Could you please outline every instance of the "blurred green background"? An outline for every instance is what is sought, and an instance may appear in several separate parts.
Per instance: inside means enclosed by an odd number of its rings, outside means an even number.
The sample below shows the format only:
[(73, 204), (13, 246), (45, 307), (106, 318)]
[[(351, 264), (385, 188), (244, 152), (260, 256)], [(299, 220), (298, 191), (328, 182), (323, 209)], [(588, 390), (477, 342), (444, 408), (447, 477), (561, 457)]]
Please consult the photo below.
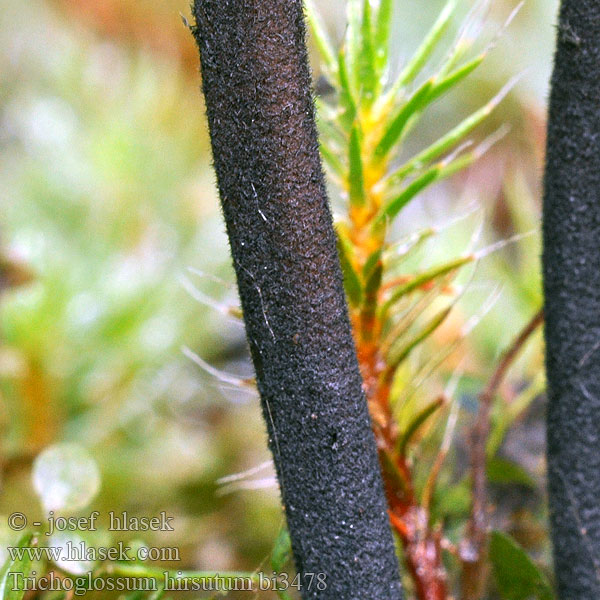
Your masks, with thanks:
[[(237, 300), (212, 169), (195, 47), (179, 13), (191, 18), (187, 0), (4, 0), (0, 18), (0, 288), (1, 343), (0, 348), (0, 515), (19, 510), (33, 517), (43, 514), (30, 480), (31, 462), (46, 447), (61, 440), (84, 445), (100, 466), (102, 486), (93, 508), (151, 515), (164, 510), (175, 517), (175, 533), (144, 537), (149, 544), (180, 546), (185, 567), (255, 569), (269, 552), (283, 518), (269, 467), (251, 478), (254, 483), (224, 489), (217, 479), (260, 465), (269, 458), (257, 397), (216, 381), (180, 352), (185, 345), (214, 366), (243, 377), (251, 375), (241, 323), (198, 301), (196, 290), (216, 303), (235, 304)], [(444, 100), (418, 130), (417, 143), (425, 144), (489, 99), (511, 76), (526, 70), (520, 82), (486, 126), (491, 132), (504, 122), (512, 127), (508, 136), (473, 168), (429, 192), (404, 215), (398, 233), (450, 222), (475, 202), (480, 208), (434, 246), (427, 246), (423, 261), (461, 252), (481, 221), (480, 247), (525, 231), (533, 234), (482, 261), (472, 286), (454, 317), (458, 329), (474, 315), (497, 285), (501, 296), (470, 337), (459, 361), (465, 374), (461, 390), (466, 423), (497, 356), (540, 304), (539, 261), (540, 180), (543, 163), (545, 101), (552, 60), (556, 1), (529, 0), (485, 63), (466, 83)], [(399, 61), (409, 56), (443, 4), (439, 1), (398, 0), (393, 37)], [(522, 437), (513, 439), (513, 457), (535, 477), (541, 494), (543, 478), (543, 431), (534, 412), (521, 418)], [(531, 513), (523, 514), (518, 495), (503, 517), (523, 544), (547, 557), (544, 505), (537, 500)], [(542, 375), (540, 335), (515, 366), (505, 393), (510, 399), (523, 383)], [(345, 22), (343, 1), (317, 1), (333, 35), (341, 38)], [(514, 1), (493, 1), (487, 26), (496, 31), (515, 5)], [(523, 450), (521, 440), (533, 440), (531, 450)], [(7, 286), (14, 279), (22, 280), (19, 287)], [(464, 1), (462, 15), (472, 5)]]

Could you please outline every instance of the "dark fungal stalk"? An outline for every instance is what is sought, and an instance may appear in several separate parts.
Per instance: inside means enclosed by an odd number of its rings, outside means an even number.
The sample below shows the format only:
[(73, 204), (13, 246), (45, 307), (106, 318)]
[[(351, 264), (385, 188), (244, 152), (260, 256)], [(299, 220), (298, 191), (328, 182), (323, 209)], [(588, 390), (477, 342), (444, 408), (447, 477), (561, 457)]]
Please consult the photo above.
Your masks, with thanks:
[(559, 596), (561, 600), (576, 600), (600, 598), (600, 2), (596, 0), (563, 0), (559, 18), (557, 47), (550, 98), (543, 220), (544, 249), (543, 253), (548, 383), (549, 391), (548, 422), (548, 469), (551, 525)]
[[(402, 594), (375, 446), (347, 312), (333, 226), (327, 201), (313, 112), (301, 0), (196, 0), (194, 33), (200, 52), (203, 84), (217, 178), (245, 320), (246, 330), (284, 503), (296, 565), (303, 578), (303, 597), (336, 600), (400, 600)], [(326, 575), (326, 589), (317, 584), (316, 574)]]

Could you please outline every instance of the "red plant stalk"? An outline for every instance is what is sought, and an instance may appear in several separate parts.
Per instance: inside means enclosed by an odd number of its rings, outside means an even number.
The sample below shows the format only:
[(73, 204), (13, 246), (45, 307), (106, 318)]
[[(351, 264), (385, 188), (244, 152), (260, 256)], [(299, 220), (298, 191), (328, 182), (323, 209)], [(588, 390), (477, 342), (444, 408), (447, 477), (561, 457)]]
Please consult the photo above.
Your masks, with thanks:
[[(388, 500), (390, 523), (402, 542), (407, 569), (413, 581), (418, 600), (448, 600), (446, 571), (442, 559), (442, 534), (431, 527), (428, 509), (420, 504), (415, 494), (411, 468), (405, 456), (397, 450), (398, 431), (391, 412), (389, 399), (390, 393), (390, 385), (382, 375), (385, 363), (378, 350), (377, 335), (368, 341), (357, 339), (357, 350), (366, 393), (373, 421), (373, 425), (381, 463), (386, 494)], [(354, 322), (354, 329), (356, 332), (358, 323)]]

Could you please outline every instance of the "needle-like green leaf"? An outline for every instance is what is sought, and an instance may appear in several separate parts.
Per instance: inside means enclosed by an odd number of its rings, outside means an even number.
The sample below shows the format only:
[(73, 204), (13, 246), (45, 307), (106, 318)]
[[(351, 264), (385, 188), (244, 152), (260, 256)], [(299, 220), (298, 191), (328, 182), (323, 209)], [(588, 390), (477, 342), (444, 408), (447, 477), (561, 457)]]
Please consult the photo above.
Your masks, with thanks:
[(347, 0), (346, 12), (347, 14), (347, 26), (345, 40), (347, 67), (348, 77), (351, 89), (353, 94), (358, 97), (360, 90), (360, 82), (358, 79), (359, 68), (358, 66), (361, 59), (362, 43), (361, 37), (362, 29), (362, 4), (363, 0)]
[(374, 221), (374, 227), (380, 227), (386, 223), (394, 219), (401, 210), (419, 193), (438, 178), (442, 167), (438, 165), (430, 169), (415, 179), (396, 196), (382, 207)]
[(342, 113), (340, 117), (340, 123), (344, 130), (349, 132), (354, 122), (357, 113), (357, 109), (354, 95), (349, 77), (346, 55), (346, 50), (343, 46), (338, 53), (338, 71), (340, 83), (340, 104), (342, 108)]
[(388, 368), (389, 372), (395, 370), (401, 362), (405, 360), (412, 351), (432, 334), (445, 320), (454, 306), (449, 306), (439, 312), (426, 323), (422, 329), (418, 331), (415, 335), (406, 342), (400, 341), (391, 348), (387, 358)]
[(383, 272), (383, 266), (380, 260), (373, 265), (373, 266), (365, 283), (365, 295), (367, 299), (371, 298), (376, 302), (376, 295), (381, 285), (382, 278)]
[(361, 31), (361, 50), (357, 62), (358, 70), (357, 79), (360, 90), (360, 96), (365, 105), (368, 106), (373, 102), (377, 83), (377, 77), (375, 67), (375, 52), (373, 35), (372, 18), (370, 0), (363, 0)]
[(484, 120), (498, 105), (505, 97), (515, 85), (517, 78), (512, 78), (491, 101), (468, 117), (453, 129), (428, 147), (416, 155), (388, 177), (388, 183), (393, 184), (399, 182), (410, 173), (437, 158), (445, 152), (449, 150), (454, 146)]
[(436, 233), (436, 229), (430, 227), (416, 232), (407, 239), (402, 240), (391, 245), (383, 254), (383, 258), (386, 268), (390, 271), (396, 267), (410, 255), (419, 248)]
[(385, 158), (394, 146), (400, 139), (405, 126), (411, 116), (424, 107), (427, 103), (433, 87), (433, 80), (431, 79), (422, 84), (413, 94), (403, 106), (391, 122), (379, 142), (374, 151), (374, 160), (378, 162)]
[(487, 54), (483, 53), (462, 65), (443, 78), (437, 83), (433, 87), (427, 99), (427, 103), (429, 104), (436, 100), (448, 91), (457, 85), (469, 75), (482, 63)]
[(454, 68), (473, 46), (476, 38), (465, 35), (465, 31), (463, 31), (456, 40), (451, 47), (442, 63), (440, 68), (437, 73), (438, 77), (442, 78), (448, 74)]
[(364, 339), (371, 339), (373, 332), (373, 319), (377, 311), (378, 297), (378, 293), (381, 286), (383, 274), (383, 265), (380, 259), (374, 266), (365, 282), (365, 289), (363, 305), (361, 313), (361, 326)]
[(366, 281), (369, 278), (374, 268), (381, 259), (382, 255), (382, 248), (379, 248), (370, 255), (365, 262), (363, 269), (363, 277)]
[(456, 7), (456, 0), (449, 0), (445, 6), (431, 29), (411, 59), (401, 72), (393, 88), (395, 94), (404, 86), (413, 81), (431, 56), (437, 45), (450, 24), (453, 13)]
[(474, 255), (469, 254), (435, 266), (418, 274), (406, 283), (397, 287), (389, 298), (382, 307), (382, 315), (385, 315), (393, 305), (401, 298), (417, 289), (450, 273), (471, 262), (475, 259)]
[(366, 197), (364, 179), (363, 165), (361, 153), (361, 138), (359, 129), (356, 123), (352, 129), (350, 138), (349, 149), (349, 197), (351, 206), (364, 206), (366, 202)]
[(399, 453), (405, 456), (407, 446), (420, 428), (425, 424), (427, 420), (441, 408), (444, 404), (444, 398), (440, 397), (427, 405), (422, 410), (417, 413), (406, 429), (402, 436), (400, 436), (398, 444)]
[(349, 254), (351, 251), (351, 244), (342, 231), (338, 227), (337, 234), (337, 242), (339, 258), (343, 275), (346, 294), (351, 305), (357, 307), (363, 302), (363, 293), (362, 284), (358, 274), (354, 269), (349, 258)]
[(378, 79), (382, 78), (388, 66), (389, 58), (389, 41), (391, 28), (393, 0), (380, 0), (376, 23), (374, 39), (375, 51), (375, 67)]
[(328, 145), (328, 144), (321, 139), (320, 144), (320, 150), (322, 157), (324, 161), (338, 177), (343, 178), (345, 175), (345, 170), (344, 166), (336, 154)]
[(449, 177), (473, 164), (482, 155), (478, 150), (459, 156), (450, 162), (444, 163), (439, 173), (438, 181)]

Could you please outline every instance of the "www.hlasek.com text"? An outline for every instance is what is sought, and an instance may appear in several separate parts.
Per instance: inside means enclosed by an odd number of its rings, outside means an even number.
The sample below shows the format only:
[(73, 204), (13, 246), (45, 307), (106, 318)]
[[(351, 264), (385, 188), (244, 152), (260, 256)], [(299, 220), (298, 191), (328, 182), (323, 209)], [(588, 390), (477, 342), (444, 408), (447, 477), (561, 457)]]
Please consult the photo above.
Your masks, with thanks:
[(11, 561), (20, 561), (27, 559), (32, 562), (45, 561), (57, 563), (70, 562), (91, 562), (114, 561), (122, 562), (139, 561), (151, 561), (174, 562), (181, 561), (179, 547), (154, 547), (142, 546), (134, 549), (120, 541), (113, 547), (91, 546), (82, 541), (75, 543), (68, 541), (64, 544), (55, 546), (26, 547), (12, 546), (7, 548)]

